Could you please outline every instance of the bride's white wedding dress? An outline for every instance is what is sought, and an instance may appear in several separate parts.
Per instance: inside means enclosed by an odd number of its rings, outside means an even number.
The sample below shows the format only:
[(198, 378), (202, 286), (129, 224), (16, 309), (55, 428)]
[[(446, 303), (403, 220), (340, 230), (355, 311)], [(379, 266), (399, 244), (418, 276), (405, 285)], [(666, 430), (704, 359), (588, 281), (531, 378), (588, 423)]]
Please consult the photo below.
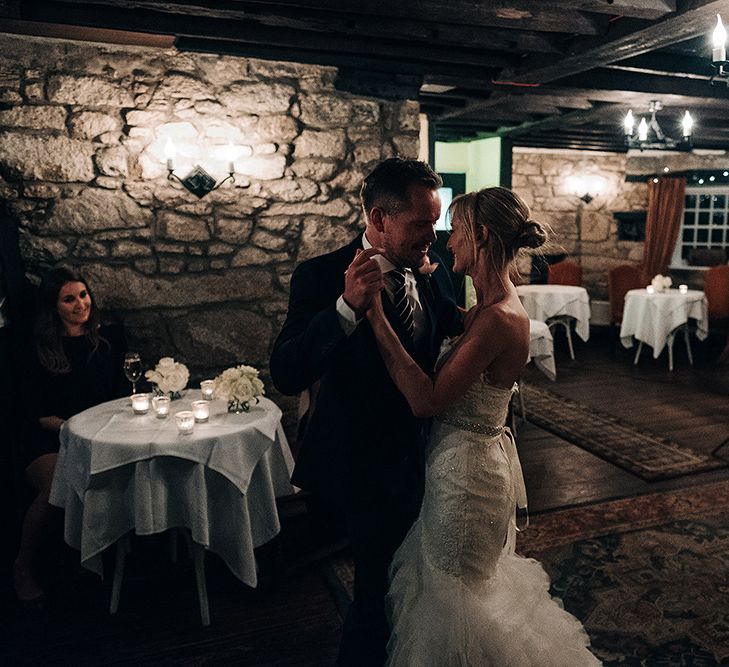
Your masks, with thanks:
[[(399, 667), (550, 667), (568, 667), (601, 664), (586, 648), (590, 641), (580, 622), (562, 608), (561, 603), (548, 595), (549, 578), (538, 561), (515, 555), (515, 504), (524, 493), (523, 480), (513, 440), (504, 426), (512, 390), (492, 386), (482, 377), (443, 414), (435, 418), (428, 443), (425, 492), (420, 515), (393, 558), (387, 605), (392, 631), (388, 647), (388, 665)], [(448, 354), (445, 345), (440, 361)]]

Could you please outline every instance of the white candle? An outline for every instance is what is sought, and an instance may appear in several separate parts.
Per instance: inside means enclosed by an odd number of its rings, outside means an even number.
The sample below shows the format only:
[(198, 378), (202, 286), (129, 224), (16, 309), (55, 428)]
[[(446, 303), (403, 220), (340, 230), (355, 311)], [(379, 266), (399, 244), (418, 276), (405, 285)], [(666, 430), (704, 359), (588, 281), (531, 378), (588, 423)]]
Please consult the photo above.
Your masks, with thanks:
[(132, 407), (135, 414), (145, 414), (148, 412), (150, 405), (150, 399), (149, 394), (133, 394), (131, 398), (132, 403)]
[(170, 405), (171, 399), (167, 396), (155, 396), (152, 400), (152, 405), (155, 412), (158, 418), (165, 418), (169, 415), (170, 409)]
[(192, 401), (192, 409), (194, 416), (194, 420), (199, 423), (203, 422), (207, 422), (209, 417), (209, 405), (208, 401), (204, 400)]
[(679, 289), (680, 293), (685, 294), (686, 294), (688, 290), (688, 286), (685, 284), (681, 284), (680, 286), (679, 284)]
[(201, 393), (203, 399), (208, 401), (213, 399), (214, 389), (215, 384), (213, 380), (203, 380), (200, 384)]
[(188, 434), (192, 433), (195, 421), (193, 411), (180, 411), (175, 414), (176, 425), (180, 434)]
[(713, 47), (712, 52), (712, 62), (717, 63), (722, 63), (726, 61), (726, 43), (727, 33), (722, 23), (720, 15), (717, 13), (717, 24), (712, 36)]
[(650, 285), (646, 287), (646, 290), (648, 294), (654, 294), (655, 292), (655, 288), (651, 285)]

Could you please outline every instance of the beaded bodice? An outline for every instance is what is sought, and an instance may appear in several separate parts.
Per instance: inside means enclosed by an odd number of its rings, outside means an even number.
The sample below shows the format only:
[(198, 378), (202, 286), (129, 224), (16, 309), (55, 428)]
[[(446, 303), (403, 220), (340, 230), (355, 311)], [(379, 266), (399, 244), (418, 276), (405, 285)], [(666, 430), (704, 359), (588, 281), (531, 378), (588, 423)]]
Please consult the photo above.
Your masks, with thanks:
[[(513, 390), (491, 385), (483, 374), (480, 379), (471, 385), (467, 390), (464, 395), (455, 401), (438, 415), (436, 419), (454, 426), (486, 435), (498, 435), (506, 421), (509, 404)], [(452, 338), (444, 341), (435, 368), (440, 368), (452, 351), (457, 340)]]

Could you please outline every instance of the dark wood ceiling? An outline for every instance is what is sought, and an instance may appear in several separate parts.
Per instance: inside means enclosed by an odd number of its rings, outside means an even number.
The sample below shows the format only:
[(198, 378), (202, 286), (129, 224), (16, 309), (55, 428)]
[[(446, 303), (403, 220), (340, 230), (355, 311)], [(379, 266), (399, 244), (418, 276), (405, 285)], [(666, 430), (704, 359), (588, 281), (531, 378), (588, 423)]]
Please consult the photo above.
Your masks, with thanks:
[[(154, 2), (137, 0), (0, 0), (0, 16), (10, 32), (82, 36), (87, 38), (164, 45), (170, 43), (181, 49), (339, 66), (338, 86), (346, 90), (392, 97), (417, 98), (431, 120), (435, 139), (447, 141), (502, 135), (519, 145), (625, 151), (620, 121), (629, 107), (637, 115), (646, 113), (651, 99), (664, 103), (657, 119), (668, 135), (679, 135), (678, 122), (686, 108), (695, 116), (694, 148), (729, 148), (729, 86), (709, 84), (712, 74), (710, 37), (719, 12), (729, 24), (729, 0), (478, 0), (267, 0)], [(125, 31), (111, 35), (101, 29)]]

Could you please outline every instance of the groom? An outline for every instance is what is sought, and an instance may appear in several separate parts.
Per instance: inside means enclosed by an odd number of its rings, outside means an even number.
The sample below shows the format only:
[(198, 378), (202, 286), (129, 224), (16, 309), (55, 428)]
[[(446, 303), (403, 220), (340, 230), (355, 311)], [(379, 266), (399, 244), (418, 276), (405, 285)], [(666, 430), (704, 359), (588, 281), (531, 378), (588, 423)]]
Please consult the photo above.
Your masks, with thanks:
[(300, 264), (292, 276), (287, 320), (275, 343), (270, 364), (274, 384), (283, 394), (294, 395), (320, 383), (315, 408), (308, 424), (292, 480), (323, 503), (342, 512), (355, 563), (354, 599), (345, 620), (338, 665), (382, 665), (389, 632), (384, 609), (388, 569), (393, 555), (418, 514), (423, 490), (424, 421), (414, 418), (407, 403), (390, 379), (365, 314), (370, 301), (384, 290), (383, 305), (389, 321), (411, 355), (426, 372), (432, 371), (442, 339), (461, 330), (460, 318), (448, 275), (428, 249), (435, 240), (434, 226), (440, 214), (440, 178), (426, 163), (393, 157), (379, 164), (365, 179), (360, 194), (366, 221), (366, 232), (342, 248)]

